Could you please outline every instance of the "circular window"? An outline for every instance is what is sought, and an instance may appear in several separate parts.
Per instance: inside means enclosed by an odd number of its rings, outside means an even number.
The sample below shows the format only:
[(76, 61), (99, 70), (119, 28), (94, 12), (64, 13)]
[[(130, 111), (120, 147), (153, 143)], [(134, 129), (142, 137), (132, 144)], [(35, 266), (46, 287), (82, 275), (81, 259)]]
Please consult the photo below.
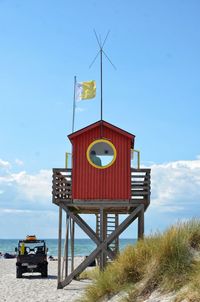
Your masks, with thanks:
[(107, 168), (113, 164), (116, 158), (116, 151), (115, 147), (110, 141), (103, 139), (98, 139), (100, 140), (96, 140), (90, 144), (87, 150), (87, 158), (90, 164), (95, 167), (101, 169)]

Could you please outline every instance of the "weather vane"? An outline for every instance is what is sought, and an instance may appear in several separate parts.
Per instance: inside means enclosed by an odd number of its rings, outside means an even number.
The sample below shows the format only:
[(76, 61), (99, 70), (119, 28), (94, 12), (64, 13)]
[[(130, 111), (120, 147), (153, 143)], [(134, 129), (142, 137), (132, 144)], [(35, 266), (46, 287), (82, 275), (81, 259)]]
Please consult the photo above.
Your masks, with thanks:
[(101, 40), (101, 36), (99, 34), (99, 39), (96, 32), (94, 28), (94, 33), (98, 44), (99, 46), (99, 50), (89, 67), (90, 69), (96, 60), (99, 54), (100, 54), (100, 84), (101, 90), (100, 88), (101, 94), (101, 120), (103, 120), (103, 53), (104, 55), (116, 71), (116, 67), (115, 66), (112, 62), (108, 56), (105, 52), (103, 48), (109, 35), (110, 31), (110, 30), (108, 31), (106, 36), (102, 44)]

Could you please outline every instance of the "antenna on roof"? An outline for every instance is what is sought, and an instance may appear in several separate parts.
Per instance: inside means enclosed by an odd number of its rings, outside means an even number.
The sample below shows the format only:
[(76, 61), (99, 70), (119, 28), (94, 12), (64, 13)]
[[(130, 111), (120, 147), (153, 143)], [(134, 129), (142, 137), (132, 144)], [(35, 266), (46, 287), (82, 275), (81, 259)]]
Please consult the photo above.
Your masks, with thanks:
[(101, 96), (101, 120), (103, 120), (103, 87), (103, 54), (107, 59), (115, 70), (117, 69), (103, 49), (104, 46), (109, 35), (110, 31), (110, 30), (108, 31), (106, 36), (102, 44), (101, 37), (99, 34), (99, 39), (96, 32), (94, 28), (94, 32), (97, 42), (99, 46), (99, 50), (89, 67), (90, 69), (96, 60), (99, 54), (100, 54), (100, 78)]

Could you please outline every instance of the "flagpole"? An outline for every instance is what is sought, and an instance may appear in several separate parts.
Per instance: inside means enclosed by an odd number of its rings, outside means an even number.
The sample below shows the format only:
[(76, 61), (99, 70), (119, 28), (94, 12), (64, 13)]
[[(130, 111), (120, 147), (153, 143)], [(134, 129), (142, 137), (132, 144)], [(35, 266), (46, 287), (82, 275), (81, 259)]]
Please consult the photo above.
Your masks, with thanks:
[(76, 91), (76, 76), (74, 76), (74, 90), (73, 105), (73, 111), (72, 126), (72, 134), (74, 131), (75, 117), (75, 111), (76, 103), (75, 105)]
[(101, 89), (101, 120), (103, 120), (103, 90), (102, 75), (103, 70), (102, 61), (102, 48), (101, 46), (100, 53), (100, 75)]

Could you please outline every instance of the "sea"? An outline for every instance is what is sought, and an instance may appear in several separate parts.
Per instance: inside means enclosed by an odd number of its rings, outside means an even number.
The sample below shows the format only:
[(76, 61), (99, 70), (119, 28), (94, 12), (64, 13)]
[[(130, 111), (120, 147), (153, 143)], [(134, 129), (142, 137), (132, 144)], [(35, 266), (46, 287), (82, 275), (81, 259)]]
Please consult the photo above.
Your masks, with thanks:
[[(86, 256), (90, 254), (96, 247), (96, 244), (90, 239), (75, 239), (74, 250), (75, 257), (76, 256)], [(18, 243), (18, 239), (0, 239), (0, 252), (3, 254), (7, 253), (11, 254), (15, 254), (15, 247), (17, 247)], [(46, 242), (48, 249), (48, 256), (57, 256), (58, 254), (58, 240), (56, 239), (44, 239)], [(132, 245), (136, 243), (136, 239), (119, 239), (119, 247), (121, 252), (127, 245)], [(64, 246), (64, 238), (62, 241), (62, 249)]]

